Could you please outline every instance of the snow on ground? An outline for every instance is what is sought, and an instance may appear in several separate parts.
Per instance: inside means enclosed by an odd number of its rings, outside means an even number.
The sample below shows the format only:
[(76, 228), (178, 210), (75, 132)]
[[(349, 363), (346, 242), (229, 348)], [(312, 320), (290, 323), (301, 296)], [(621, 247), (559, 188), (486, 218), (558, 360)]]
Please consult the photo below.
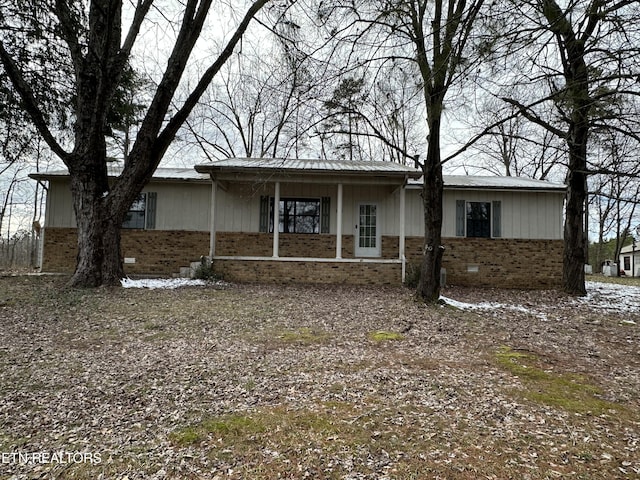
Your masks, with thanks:
[(587, 282), (587, 297), (578, 300), (579, 302), (588, 304), (594, 308), (608, 310), (612, 312), (629, 313), (636, 313), (640, 312), (640, 287), (600, 282)]
[[(582, 306), (586, 305), (592, 308), (604, 310), (614, 313), (640, 313), (640, 287), (600, 282), (586, 282), (588, 295), (582, 298), (567, 299), (567, 302)], [(484, 311), (499, 310), (506, 310), (527, 313), (546, 320), (547, 316), (544, 307), (537, 311), (534, 307), (515, 304), (492, 302), (467, 303), (442, 296), (441, 300), (447, 304), (462, 310), (480, 310)], [(126, 278), (121, 280), (122, 286), (126, 288), (171, 289), (190, 286), (203, 286), (208, 284), (205, 280), (198, 280), (181, 278), (163, 279), (158, 278), (152, 279), (134, 279)]]
[[(586, 282), (587, 296), (580, 298), (573, 298), (567, 299), (567, 303), (608, 311), (612, 313), (640, 313), (640, 287), (600, 282)], [(486, 311), (502, 309), (527, 313), (543, 319), (547, 319), (547, 314), (542, 310), (536, 311), (535, 307), (514, 304), (491, 302), (471, 303), (461, 302), (444, 296), (440, 298), (447, 304), (463, 310), (482, 310)]]
[(546, 320), (546, 314), (539, 312), (535, 312), (529, 308), (521, 305), (513, 305), (495, 302), (468, 303), (455, 300), (441, 295), (440, 300), (445, 302), (447, 304), (462, 310), (497, 310), (499, 309), (515, 311), (532, 314)]
[(159, 289), (173, 289), (188, 286), (202, 286), (208, 283), (204, 280), (191, 279), (183, 278), (162, 279), (158, 278), (152, 279), (136, 279), (125, 278), (120, 281), (124, 288), (136, 288)]

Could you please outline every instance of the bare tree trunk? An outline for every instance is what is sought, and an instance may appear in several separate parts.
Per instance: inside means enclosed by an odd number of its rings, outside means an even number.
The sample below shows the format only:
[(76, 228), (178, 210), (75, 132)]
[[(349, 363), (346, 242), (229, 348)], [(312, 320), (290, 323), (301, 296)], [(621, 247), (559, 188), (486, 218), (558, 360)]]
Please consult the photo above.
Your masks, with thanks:
[(119, 229), (122, 220), (116, 215), (109, 211), (106, 199), (108, 193), (105, 189), (104, 183), (97, 180), (98, 175), (84, 174), (71, 175), (71, 188), (73, 196), (77, 224), (78, 238), (78, 252), (76, 269), (69, 283), (72, 287), (93, 287), (101, 285), (118, 285), (123, 276), (123, 268), (120, 256), (120, 236), (113, 233), (114, 229)]
[(438, 301), (440, 294), (440, 273), (444, 249), (441, 237), (443, 218), (443, 179), (440, 146), (440, 115), (442, 104), (431, 106), (429, 122), (429, 139), (427, 157), (422, 165), (423, 175), (423, 188), (422, 193), (424, 213), (425, 236), (420, 278), (417, 291), (418, 298), (427, 303), (434, 303)]
[(583, 221), (586, 192), (586, 175), (578, 170), (570, 168), (566, 201), (566, 216), (564, 228), (563, 286), (567, 293), (575, 295), (586, 295), (584, 266), (586, 262), (586, 246)]
[(425, 303), (436, 303), (440, 296), (440, 274), (444, 250), (441, 237), (443, 213), (442, 209), (443, 187), (442, 167), (439, 162), (434, 165), (427, 161), (423, 166), (424, 180), (422, 193), (424, 209), (425, 236), (420, 278), (417, 294)]
[[(587, 247), (585, 227), (585, 203), (587, 196), (587, 148), (590, 130), (589, 112), (593, 104), (590, 94), (589, 70), (585, 58), (585, 40), (594, 30), (597, 24), (597, 15), (592, 18), (585, 32), (578, 38), (571, 23), (555, 0), (543, 0), (539, 5), (542, 14), (546, 17), (550, 30), (555, 34), (562, 59), (563, 73), (566, 83), (566, 93), (570, 110), (569, 126), (566, 139), (569, 159), (564, 234), (563, 285), (565, 292), (574, 295), (586, 295), (584, 266), (587, 259)], [(597, 4), (603, 4), (603, 0), (598, 0)]]
[(152, 176), (165, 152), (209, 85), (225, 63), (230, 58), (252, 19), (269, 0), (255, 0), (251, 5), (218, 56), (199, 78), (182, 104), (167, 120), (167, 112), (176, 100), (174, 96), (181, 82), (189, 59), (208, 16), (212, 0), (186, 0), (182, 2), (184, 13), (165, 69), (151, 99), (122, 173), (109, 185), (107, 174), (106, 139), (109, 112), (118, 107), (116, 92), (118, 86), (123, 86), (123, 73), (143, 23), (153, 4), (151, 0), (137, 2), (125, 36), (122, 31), (122, 2), (107, 0), (93, 0), (82, 3), (78, 12), (65, 1), (51, 3), (51, 12), (44, 12), (43, 17), (54, 18), (58, 33), (55, 41), (65, 46), (68, 57), (60, 60), (60, 65), (73, 65), (73, 87), (74, 147), (70, 152), (57, 140), (30, 81), (24, 72), (30, 59), (16, 59), (10, 54), (13, 38), (9, 36), (0, 37), (0, 61), (13, 86), (18, 93), (35, 127), (51, 149), (68, 167), (71, 180), (71, 190), (78, 231), (78, 254), (76, 270), (69, 284), (76, 287), (93, 287), (101, 285), (117, 285), (123, 275), (119, 230), (129, 206)]

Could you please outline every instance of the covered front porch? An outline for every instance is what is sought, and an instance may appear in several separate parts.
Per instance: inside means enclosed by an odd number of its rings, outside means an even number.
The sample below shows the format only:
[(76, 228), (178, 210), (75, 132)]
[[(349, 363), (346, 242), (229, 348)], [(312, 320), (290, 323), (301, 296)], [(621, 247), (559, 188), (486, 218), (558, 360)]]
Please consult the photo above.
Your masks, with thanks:
[(359, 162), (246, 159), (231, 159), (195, 167), (199, 171), (209, 173), (212, 180), (211, 196), (210, 253), (215, 270), (230, 279), (245, 281), (381, 284), (399, 284), (404, 280), (406, 239), (405, 232), (406, 212), (405, 189), (408, 179), (419, 178), (420, 172), (412, 168), (385, 162)]

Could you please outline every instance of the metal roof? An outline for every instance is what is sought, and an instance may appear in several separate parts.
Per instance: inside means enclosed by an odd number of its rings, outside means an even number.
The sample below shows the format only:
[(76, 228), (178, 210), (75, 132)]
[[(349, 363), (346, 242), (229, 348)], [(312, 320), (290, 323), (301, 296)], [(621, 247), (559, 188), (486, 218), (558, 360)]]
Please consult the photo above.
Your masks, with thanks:
[[(566, 189), (566, 185), (542, 180), (531, 179), (521, 177), (503, 176), (480, 176), (458, 175), (444, 175), (443, 178), (445, 189), (496, 190), (540, 190), (564, 192)], [(409, 181), (409, 186), (416, 188), (421, 187), (423, 183), (421, 178), (418, 181)]]
[(420, 170), (393, 162), (369, 161), (328, 160), (312, 159), (273, 159), (251, 158), (231, 158), (194, 166), (198, 172), (224, 172), (235, 173), (268, 172), (276, 171), (281, 173), (298, 174), (306, 173), (311, 174), (357, 175), (408, 176), (412, 178), (418, 178), (421, 174)]
[[(191, 167), (185, 168), (159, 168), (154, 172), (153, 179), (160, 181), (186, 181), (209, 182), (210, 178), (208, 174), (199, 173)], [(58, 178), (69, 177), (68, 169), (60, 169), (52, 171), (31, 173), (28, 177), (38, 180), (48, 180)], [(115, 177), (121, 174), (123, 166), (117, 165), (107, 164), (109, 177)]]
[[(336, 174), (365, 176), (370, 175), (377, 175), (395, 177), (409, 177), (408, 187), (417, 188), (422, 187), (421, 171), (411, 167), (391, 162), (371, 161), (324, 160), (296, 159), (267, 159), (233, 158), (195, 166), (195, 169), (191, 167), (177, 168), (159, 168), (154, 172), (153, 179), (157, 181), (183, 181), (206, 182), (210, 180), (209, 172), (251, 173), (270, 172), (274, 171), (292, 174)], [(446, 189), (540, 190), (563, 192), (567, 189), (565, 185), (546, 181), (517, 177), (451, 175), (444, 175), (444, 185)], [(31, 173), (30, 177), (37, 180), (47, 180), (69, 176), (67, 169), (60, 169), (55, 171)], [(122, 171), (122, 164), (108, 164), (108, 176), (118, 176)]]
[(467, 187), (471, 188), (475, 187), (490, 188), (511, 188), (534, 189), (555, 189), (566, 190), (566, 185), (542, 180), (533, 179), (521, 177), (505, 176), (475, 176), (449, 175), (444, 177), (446, 178), (445, 185), (450, 186)]

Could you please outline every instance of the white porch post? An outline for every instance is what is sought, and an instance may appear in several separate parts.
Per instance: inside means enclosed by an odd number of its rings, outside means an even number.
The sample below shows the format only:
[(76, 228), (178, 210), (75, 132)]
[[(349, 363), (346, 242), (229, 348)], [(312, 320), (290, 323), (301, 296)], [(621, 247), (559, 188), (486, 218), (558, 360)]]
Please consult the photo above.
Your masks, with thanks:
[(273, 252), (272, 256), (275, 258), (279, 258), (279, 214), (280, 192), (280, 182), (276, 182), (275, 185), (274, 199), (273, 226)]
[(405, 186), (403, 185), (399, 191), (399, 210), (400, 208), (399, 217), (399, 258), (403, 260), (405, 253)]
[(211, 195), (210, 218), (210, 243), (209, 258), (213, 259), (215, 252), (215, 242), (216, 238), (215, 219), (216, 198), (217, 188), (217, 183), (212, 177)]
[(401, 262), (401, 280), (403, 284), (405, 281), (406, 272), (405, 249), (405, 189), (406, 181), (401, 187), (399, 191), (399, 258)]
[(336, 259), (341, 259), (342, 257), (341, 253), (342, 249), (342, 241), (343, 203), (343, 184), (339, 183), (337, 191), (337, 204), (336, 227)]

